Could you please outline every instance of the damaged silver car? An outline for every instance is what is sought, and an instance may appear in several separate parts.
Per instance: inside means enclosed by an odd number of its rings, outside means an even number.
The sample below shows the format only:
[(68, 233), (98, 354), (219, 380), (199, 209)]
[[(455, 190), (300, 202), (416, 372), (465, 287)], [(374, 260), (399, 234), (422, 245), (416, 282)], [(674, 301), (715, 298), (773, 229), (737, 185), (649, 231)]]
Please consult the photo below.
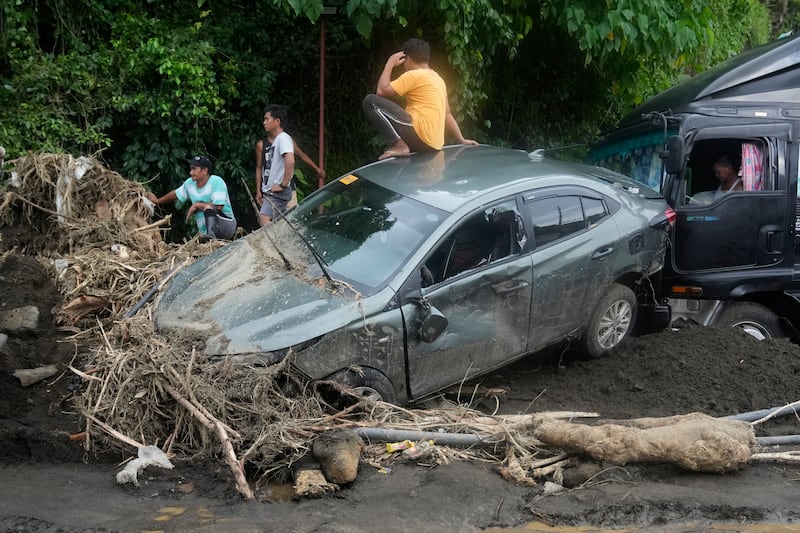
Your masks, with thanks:
[(671, 211), (658, 193), (608, 170), (547, 159), (535, 154), (487, 146), (451, 146), (436, 153), (389, 159), (363, 166), (311, 194), (287, 216), (197, 261), (177, 274), (161, 295), (155, 311), (156, 327), (204, 337), (207, 356), (253, 360), (269, 364), (289, 356), (293, 365), (310, 379), (339, 381), (372, 398), (403, 404), (490, 371), (565, 339), (575, 339), (591, 357), (600, 356), (630, 336), (636, 321), (667, 324), (653, 278), (662, 269)]

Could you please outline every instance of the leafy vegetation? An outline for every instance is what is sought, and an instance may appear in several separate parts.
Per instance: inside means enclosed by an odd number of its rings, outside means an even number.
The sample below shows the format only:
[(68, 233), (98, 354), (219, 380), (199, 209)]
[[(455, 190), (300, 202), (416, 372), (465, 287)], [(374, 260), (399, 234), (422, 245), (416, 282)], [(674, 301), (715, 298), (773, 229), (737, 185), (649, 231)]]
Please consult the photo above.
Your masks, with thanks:
[[(103, 159), (127, 177), (149, 183), (154, 192), (164, 193), (187, 177), (183, 159), (196, 153), (209, 153), (228, 182), (239, 214), (251, 211), (243, 182), (253, 183), (255, 142), (263, 133), (260, 120), (266, 103), (282, 103), (290, 109), (289, 131), (306, 151), (316, 159), (320, 96), (325, 98), (325, 167), (330, 178), (376, 157), (382, 142), (361, 116), (361, 98), (372, 91), (386, 57), (411, 36), (421, 36), (433, 45), (432, 65), (443, 74), (451, 90), (451, 105), (468, 137), (527, 149), (588, 142), (630, 108), (679, 80), (788, 29), (798, 19), (800, 0), (789, 0), (786, 10), (770, 12), (759, 0), (288, 0), (166, 2), (162, 0), (97, 0), (87, 3), (68, 0), (9, 1), (0, 8), (0, 141), (12, 159), (28, 151), (59, 150), (80, 153), (101, 151)], [(312, 171), (300, 165), (301, 191), (308, 192), (316, 185)], [(320, 47), (325, 36), (324, 94), (320, 92)]]

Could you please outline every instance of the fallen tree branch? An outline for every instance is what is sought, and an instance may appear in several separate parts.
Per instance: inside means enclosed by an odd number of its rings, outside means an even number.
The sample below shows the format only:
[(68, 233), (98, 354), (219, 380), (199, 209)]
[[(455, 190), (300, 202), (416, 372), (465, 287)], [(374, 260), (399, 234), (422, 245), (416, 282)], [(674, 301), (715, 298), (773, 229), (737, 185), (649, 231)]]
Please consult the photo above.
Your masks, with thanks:
[(751, 455), (751, 462), (782, 462), (780, 461), (789, 462), (800, 462), (800, 450), (771, 453), (759, 453)]
[(223, 426), (216, 418), (209, 418), (198, 409), (188, 400), (181, 395), (177, 390), (165, 382), (163, 386), (166, 391), (195, 418), (211, 431), (216, 433), (223, 447), (224, 453), (225, 461), (231, 469), (235, 480), (235, 484), (237, 489), (246, 500), (254, 500), (254, 495), (245, 477), (242, 464), (237, 458), (232, 445), (231, 440)]

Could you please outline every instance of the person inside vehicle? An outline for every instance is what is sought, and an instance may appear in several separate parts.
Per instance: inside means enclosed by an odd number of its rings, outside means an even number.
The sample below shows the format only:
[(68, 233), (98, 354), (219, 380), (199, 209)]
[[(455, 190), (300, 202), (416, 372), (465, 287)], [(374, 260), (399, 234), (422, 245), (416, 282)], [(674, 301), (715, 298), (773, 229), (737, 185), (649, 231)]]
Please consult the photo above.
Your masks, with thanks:
[(743, 185), (739, 174), (740, 170), (740, 165), (738, 160), (729, 154), (722, 154), (716, 160), (713, 165), (713, 171), (715, 176), (720, 183), (715, 192), (715, 199), (729, 192), (738, 191), (743, 190)]

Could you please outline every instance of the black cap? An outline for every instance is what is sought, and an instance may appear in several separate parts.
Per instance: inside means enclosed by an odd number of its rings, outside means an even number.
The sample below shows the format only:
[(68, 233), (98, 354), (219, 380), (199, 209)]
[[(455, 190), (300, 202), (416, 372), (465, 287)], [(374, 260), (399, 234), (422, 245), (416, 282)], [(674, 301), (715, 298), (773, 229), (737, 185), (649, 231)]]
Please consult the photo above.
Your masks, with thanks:
[(209, 158), (202, 156), (196, 156), (186, 160), (190, 167), (196, 167), (207, 168), (210, 172), (213, 168), (213, 165)]

